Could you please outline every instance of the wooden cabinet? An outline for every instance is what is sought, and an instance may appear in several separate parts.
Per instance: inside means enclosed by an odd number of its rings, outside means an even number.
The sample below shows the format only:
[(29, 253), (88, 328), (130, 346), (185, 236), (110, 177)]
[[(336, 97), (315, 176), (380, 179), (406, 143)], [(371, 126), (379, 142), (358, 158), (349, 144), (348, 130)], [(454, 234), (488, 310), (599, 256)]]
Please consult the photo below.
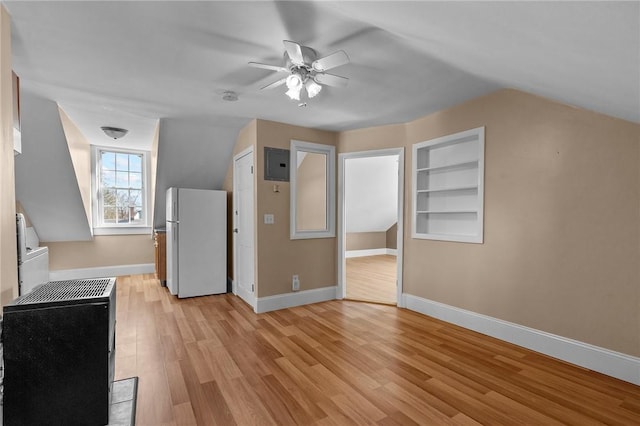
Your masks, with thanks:
[(164, 285), (166, 284), (166, 232), (161, 230), (156, 230), (154, 233), (155, 257), (155, 275), (158, 280)]
[(412, 238), (418, 238), (451, 241), (483, 243), (483, 187), (484, 165), (484, 127), (466, 131), (413, 145), (413, 187)]

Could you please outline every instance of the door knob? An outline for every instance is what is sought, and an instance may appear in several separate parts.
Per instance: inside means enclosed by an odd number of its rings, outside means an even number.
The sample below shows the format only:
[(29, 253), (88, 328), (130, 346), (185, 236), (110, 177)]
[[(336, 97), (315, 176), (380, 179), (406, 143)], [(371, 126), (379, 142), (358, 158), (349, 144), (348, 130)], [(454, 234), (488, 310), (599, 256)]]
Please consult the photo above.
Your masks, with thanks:
[(233, 231), (234, 233), (238, 233), (238, 228), (234, 228)]

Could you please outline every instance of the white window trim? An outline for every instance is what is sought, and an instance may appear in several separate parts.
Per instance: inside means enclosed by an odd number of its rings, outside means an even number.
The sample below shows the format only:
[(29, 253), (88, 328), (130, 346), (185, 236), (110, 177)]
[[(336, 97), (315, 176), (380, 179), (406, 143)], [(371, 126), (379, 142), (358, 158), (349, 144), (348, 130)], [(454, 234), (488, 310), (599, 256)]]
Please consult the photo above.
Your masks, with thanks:
[[(149, 171), (150, 169), (150, 156), (148, 151), (124, 149), (112, 147), (92, 145), (91, 166), (92, 217), (93, 225), (93, 235), (125, 235), (146, 234), (150, 235), (152, 231), (150, 224), (150, 219), (151, 215), (150, 210), (153, 207), (149, 205), (150, 195)], [(98, 193), (98, 165), (100, 162), (99, 157), (101, 151), (120, 152), (130, 154), (141, 154), (143, 157), (143, 178), (144, 196), (143, 201), (144, 221), (142, 225), (129, 225), (131, 224), (113, 226), (101, 224)]]

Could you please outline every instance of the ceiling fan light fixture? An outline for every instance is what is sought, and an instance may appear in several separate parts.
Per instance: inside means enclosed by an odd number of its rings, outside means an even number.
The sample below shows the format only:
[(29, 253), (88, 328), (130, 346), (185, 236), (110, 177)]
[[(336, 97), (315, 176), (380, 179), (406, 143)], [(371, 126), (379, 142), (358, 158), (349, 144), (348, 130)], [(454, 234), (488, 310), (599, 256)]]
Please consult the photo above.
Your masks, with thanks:
[(298, 89), (298, 93), (302, 85), (302, 80), (301, 76), (297, 73), (294, 73), (287, 77), (286, 82), (287, 87), (291, 90)]
[(319, 94), (322, 89), (322, 86), (318, 84), (310, 78), (305, 84), (305, 85), (309, 98), (312, 98)]
[[(287, 88), (286, 94), (290, 99), (298, 101), (302, 98), (313, 98), (321, 92), (323, 86), (343, 87), (347, 86), (348, 78), (331, 74), (324, 74), (329, 70), (349, 63), (349, 58), (345, 52), (341, 50), (326, 56), (318, 58), (317, 52), (311, 48), (289, 40), (283, 40), (285, 48), (284, 59), (284, 65), (273, 65), (254, 62), (248, 62), (250, 66), (288, 74), (280, 79), (261, 88), (268, 89), (279, 87), (286, 84)], [(306, 102), (301, 102), (299, 106), (306, 106)]]
[(128, 132), (128, 130), (123, 128), (114, 127), (108, 126), (102, 126), (101, 129), (108, 137), (115, 139), (119, 139), (125, 136)]
[(289, 98), (293, 100), (300, 101), (300, 98), (301, 86), (297, 87), (291, 88), (286, 92), (286, 94)]

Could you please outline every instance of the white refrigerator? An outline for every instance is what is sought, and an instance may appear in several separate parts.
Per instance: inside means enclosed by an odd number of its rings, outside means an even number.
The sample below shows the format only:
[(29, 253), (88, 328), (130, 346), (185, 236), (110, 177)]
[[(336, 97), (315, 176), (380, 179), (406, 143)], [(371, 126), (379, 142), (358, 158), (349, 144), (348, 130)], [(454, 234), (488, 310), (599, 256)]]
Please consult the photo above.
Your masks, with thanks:
[(221, 191), (175, 188), (169, 188), (166, 195), (167, 241), (167, 286), (171, 294), (176, 295), (180, 298), (227, 293), (227, 227), (226, 212), (227, 195), (225, 191)]

